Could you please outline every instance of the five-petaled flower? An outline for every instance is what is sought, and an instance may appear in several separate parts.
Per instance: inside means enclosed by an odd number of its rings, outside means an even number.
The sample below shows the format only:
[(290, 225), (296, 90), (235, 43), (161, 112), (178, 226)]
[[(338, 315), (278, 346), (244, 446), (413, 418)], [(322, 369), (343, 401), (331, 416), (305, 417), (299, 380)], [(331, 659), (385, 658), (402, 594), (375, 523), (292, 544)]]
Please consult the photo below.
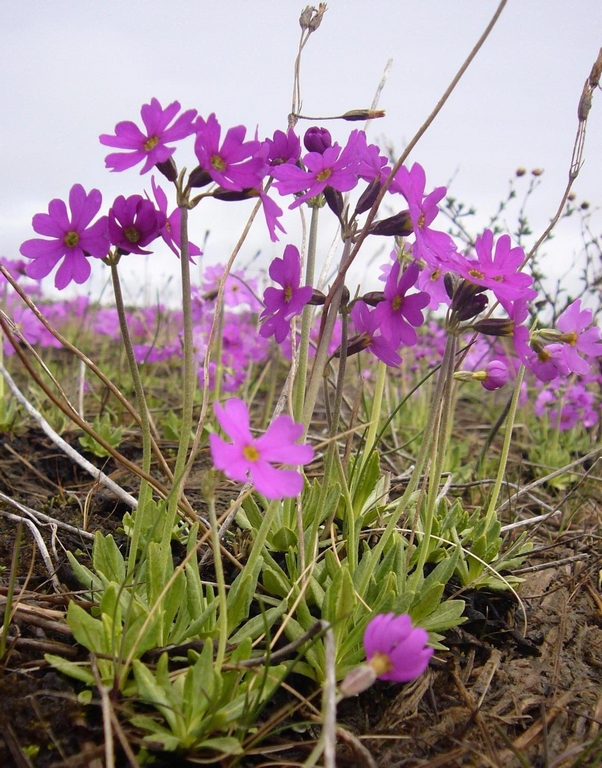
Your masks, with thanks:
[(328, 185), (339, 192), (346, 192), (354, 188), (358, 181), (357, 171), (360, 157), (359, 152), (365, 145), (365, 138), (356, 130), (351, 133), (346, 145), (343, 149), (337, 144), (325, 148), (323, 152), (312, 151), (304, 156), (303, 161), (308, 171), (306, 171), (293, 164), (283, 164), (272, 169), (272, 174), (276, 180), (274, 185), (281, 195), (294, 194), (306, 191), (288, 207), (293, 209), (302, 203), (322, 193)]
[(210, 434), (210, 447), (215, 467), (232, 479), (241, 482), (251, 481), (257, 490), (269, 499), (294, 498), (303, 490), (303, 476), (295, 470), (274, 468), (273, 463), (284, 463), (290, 465), (305, 465), (313, 459), (313, 447), (295, 442), (303, 435), (303, 424), (295, 423), (288, 415), (282, 414), (275, 419), (261, 437), (255, 439), (250, 432), (248, 406), (240, 399), (232, 398), (222, 407), (218, 402), (214, 403), (215, 415), (221, 427), (233, 442), (229, 444), (216, 434)]
[(269, 275), (282, 288), (268, 287), (264, 293), (264, 304), (265, 308), (261, 316), (264, 321), (260, 329), (260, 334), (266, 338), (273, 335), (277, 343), (283, 343), (290, 330), (292, 317), (299, 314), (312, 297), (312, 286), (300, 287), (301, 269), (300, 253), (294, 245), (287, 245), (282, 258), (275, 258), (271, 263), (269, 269)]
[(349, 340), (347, 351), (348, 356), (365, 349), (369, 349), (377, 357), (388, 366), (397, 367), (402, 364), (402, 359), (396, 350), (399, 345), (397, 340), (386, 337), (380, 330), (380, 321), (375, 310), (371, 312), (365, 302), (357, 300), (352, 309), (350, 315), (358, 334)]
[(581, 300), (577, 299), (568, 306), (558, 318), (556, 325), (561, 334), (557, 340), (563, 343), (562, 349), (565, 362), (570, 370), (579, 374), (588, 374), (590, 369), (590, 363), (582, 358), (578, 353), (594, 357), (602, 355), (601, 331), (598, 326), (591, 326), (593, 321), (593, 314), (590, 308), (581, 309)]
[(34, 215), (32, 222), (34, 230), (39, 234), (53, 238), (49, 240), (36, 238), (25, 241), (21, 246), (20, 251), (23, 256), (33, 260), (26, 268), (27, 275), (34, 279), (40, 279), (48, 275), (61, 259), (64, 259), (55, 276), (55, 287), (60, 290), (64, 289), (72, 280), (80, 284), (86, 281), (90, 275), (91, 269), (88, 257), (104, 258), (108, 253), (110, 244), (106, 234), (107, 228), (107, 217), (103, 216), (91, 226), (90, 223), (99, 210), (102, 202), (100, 190), (92, 189), (88, 195), (81, 184), (75, 184), (70, 191), (69, 198), (70, 218), (63, 200), (53, 199), (48, 205), (48, 214), (42, 213)]
[(206, 121), (200, 117), (196, 120), (196, 129), (197, 135), (194, 149), (201, 168), (209, 174), (214, 181), (226, 190), (239, 191), (244, 189), (260, 187), (267, 168), (267, 162), (262, 152), (260, 141), (244, 141), (247, 129), (242, 125), (230, 128), (220, 146), (221, 127), (213, 112)]
[(366, 627), (363, 641), (368, 663), (380, 679), (398, 682), (408, 682), (420, 676), (425, 670), (434, 651), (427, 646), (428, 634), (425, 629), (413, 627), (411, 618), (408, 614), (397, 615), (389, 613), (376, 615)]
[(152, 98), (150, 104), (142, 105), (141, 115), (145, 128), (143, 132), (133, 121), (122, 121), (115, 126), (115, 135), (102, 134), (99, 138), (101, 144), (129, 151), (109, 154), (105, 159), (106, 167), (114, 171), (124, 171), (144, 161), (140, 174), (146, 173), (156, 164), (165, 162), (175, 153), (175, 148), (166, 146), (168, 142), (180, 140), (195, 133), (194, 121), (197, 114), (197, 110), (187, 110), (179, 116), (171, 126), (169, 125), (180, 110), (180, 103), (176, 100), (164, 109), (156, 98)]
[(521, 247), (511, 247), (511, 240), (509, 235), (503, 235), (498, 239), (493, 252), (493, 231), (485, 230), (481, 236), (476, 238), (475, 245), (476, 258), (464, 256), (458, 253), (454, 254), (453, 261), (455, 270), (467, 280), (475, 284), (491, 289), (498, 300), (509, 302), (519, 299), (534, 299), (538, 292), (529, 287), (533, 284), (533, 278), (520, 270), (526, 257)]
[(157, 211), (151, 201), (139, 195), (133, 195), (127, 198), (123, 196), (118, 196), (109, 212), (108, 225), (110, 242), (124, 253), (147, 254), (151, 252), (142, 249), (159, 236), (166, 222), (166, 216), (161, 211)]
[(424, 321), (422, 311), (430, 302), (430, 296), (423, 291), (406, 296), (408, 290), (415, 284), (419, 276), (419, 267), (415, 262), (409, 265), (400, 276), (401, 265), (399, 261), (395, 261), (388, 275), (384, 290), (384, 300), (377, 305), (375, 312), (380, 324), (381, 332), (398, 347), (401, 343), (407, 346), (416, 345), (417, 339), (415, 328), (421, 326)]

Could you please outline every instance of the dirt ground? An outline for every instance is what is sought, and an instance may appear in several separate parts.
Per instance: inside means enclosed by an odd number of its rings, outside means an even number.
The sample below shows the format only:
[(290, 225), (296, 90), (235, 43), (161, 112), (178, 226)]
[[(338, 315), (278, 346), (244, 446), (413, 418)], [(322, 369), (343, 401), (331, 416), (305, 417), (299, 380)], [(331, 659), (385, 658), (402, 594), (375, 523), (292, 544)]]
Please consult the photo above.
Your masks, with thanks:
[[(584, 492), (571, 521), (555, 516), (533, 533), (534, 550), (522, 568), (521, 605), (512, 595), (489, 592), (465, 593), (467, 622), (446, 636), (449, 651), (437, 653), (427, 673), (411, 685), (379, 682), (357, 699), (343, 701), (339, 707), (337, 766), (415, 767), (474, 766), (553, 768), (602, 765), (602, 561), (600, 500)], [(103, 767), (105, 739), (98, 697), (86, 708), (77, 699), (83, 686), (56, 673), (43, 659), (47, 651), (71, 659), (85, 659), (83, 650), (75, 646), (64, 617), (68, 602), (80, 588), (68, 566), (65, 551), (69, 548), (85, 561), (94, 531), (113, 532), (120, 541), (119, 524), (125, 508), (109, 493), (97, 487), (36, 429), (21, 435), (0, 435), (0, 574), (0, 602), (5, 604), (19, 516), (28, 519), (45, 541), (55, 582), (27, 525), (23, 526), (17, 585), (19, 602), (9, 629), (7, 649), (0, 672), (0, 765), (4, 768)], [(317, 730), (287, 728), (239, 764), (245, 766), (300, 765), (312, 749)], [(123, 733), (136, 750), (140, 737), (116, 702)], [(156, 755), (154, 766), (192, 765), (182, 757)], [(109, 463), (105, 467), (127, 490), (129, 479)], [(116, 766), (132, 765), (117, 744)], [(47, 519), (32, 520), (25, 507), (47, 515)], [(531, 515), (543, 511), (532, 503)], [(298, 719), (307, 721), (308, 713), (299, 712)], [(129, 448), (133, 456), (137, 450), (135, 440)], [(74, 530), (56, 526), (66, 523)]]

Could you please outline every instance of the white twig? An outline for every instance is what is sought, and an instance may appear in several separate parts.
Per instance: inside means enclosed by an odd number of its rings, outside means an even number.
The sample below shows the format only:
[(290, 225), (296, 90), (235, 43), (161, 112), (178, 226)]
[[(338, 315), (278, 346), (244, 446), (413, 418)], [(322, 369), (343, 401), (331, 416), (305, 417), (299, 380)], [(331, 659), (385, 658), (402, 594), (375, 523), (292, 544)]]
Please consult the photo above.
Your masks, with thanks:
[(61, 592), (61, 584), (56, 574), (56, 570), (44, 541), (36, 525), (30, 520), (19, 515), (16, 515), (5, 510), (0, 510), (0, 515), (13, 521), (23, 523), (29, 528), (40, 551), (42, 558), (47, 569), (54, 588), (57, 592)]
[(0, 491), (0, 499), (21, 512), (27, 517), (31, 517), (42, 523), (51, 525), (65, 530), (82, 538), (91, 541), (95, 539), (94, 535), (82, 529), (51, 517), (45, 514), (24, 505)]
[(125, 491), (100, 470), (88, 461), (57, 434), (46, 420), (23, 395), (4, 366), (0, 363), (0, 372), (16, 398), (26, 410), (37, 422), (45, 433), (59, 449), (63, 451), (68, 457), (86, 471), (100, 483), (112, 491), (117, 497), (131, 508), (136, 510), (137, 500)]

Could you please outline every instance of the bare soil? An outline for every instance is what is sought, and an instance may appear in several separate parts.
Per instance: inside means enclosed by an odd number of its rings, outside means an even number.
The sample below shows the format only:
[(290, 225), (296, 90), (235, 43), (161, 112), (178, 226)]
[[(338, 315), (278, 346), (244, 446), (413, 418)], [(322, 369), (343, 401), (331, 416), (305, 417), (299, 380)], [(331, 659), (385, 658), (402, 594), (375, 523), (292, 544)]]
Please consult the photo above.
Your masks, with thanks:
[[(357, 699), (344, 701), (339, 707), (337, 766), (420, 767), (425, 768), (478, 766), (552, 768), (602, 765), (602, 564), (600, 499), (582, 487), (578, 504), (571, 504), (571, 514), (552, 518), (532, 534), (535, 549), (522, 570), (521, 605), (511, 595), (488, 592), (465, 593), (467, 622), (446, 636), (449, 651), (437, 654), (426, 674), (409, 686), (379, 682)], [(80, 589), (68, 565), (65, 550), (72, 550), (85, 562), (91, 547), (90, 538), (38, 520), (34, 523), (46, 543), (60, 586), (55, 585), (28, 528), (24, 525), (18, 565), (18, 604), (10, 625), (8, 647), (0, 668), (0, 765), (4, 768), (103, 767), (105, 737), (98, 696), (85, 708), (77, 699), (84, 686), (57, 673), (43, 660), (46, 652), (84, 660), (84, 651), (75, 645), (64, 617), (68, 602)], [(76, 528), (111, 533), (123, 542), (119, 527), (125, 507), (69, 461), (35, 428), (21, 435), (0, 435), (0, 491), (14, 501)], [(310, 752), (319, 731), (309, 728), (286, 728), (238, 764), (245, 766), (300, 765)], [(0, 498), (0, 602), (5, 604), (18, 521), (24, 513)], [(124, 738), (137, 750), (141, 736), (128, 722), (126, 705), (117, 699), (113, 702)], [(109, 461), (93, 459), (127, 489), (135, 491), (135, 483)], [(193, 765), (186, 758), (156, 753), (154, 766)], [(276, 722), (285, 700), (276, 699), (264, 715)], [(132, 765), (117, 742), (116, 766)], [(134, 437), (122, 450), (136, 458), (139, 447)], [(309, 709), (294, 716), (300, 721), (312, 720)], [(531, 499), (529, 513), (540, 514), (543, 510)], [(194, 500), (194, 475), (190, 495)]]

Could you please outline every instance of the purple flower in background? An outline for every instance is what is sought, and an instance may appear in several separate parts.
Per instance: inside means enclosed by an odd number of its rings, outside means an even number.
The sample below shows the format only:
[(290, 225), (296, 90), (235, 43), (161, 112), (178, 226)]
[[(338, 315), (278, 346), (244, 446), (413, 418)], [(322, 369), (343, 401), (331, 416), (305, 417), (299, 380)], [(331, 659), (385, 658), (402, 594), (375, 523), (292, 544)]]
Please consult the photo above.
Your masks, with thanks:
[(555, 343), (544, 346), (534, 344), (535, 347), (525, 361), (526, 366), (531, 370), (540, 381), (544, 382), (548, 382), (560, 376), (567, 376), (570, 371), (565, 359), (562, 344)]
[[(151, 182), (153, 193), (158, 209), (165, 216), (165, 222), (160, 231), (160, 235), (168, 246), (175, 254), (179, 259), (181, 251), (181, 209), (177, 206), (169, 217), (167, 213), (168, 205), (167, 196), (161, 187), (156, 184), (153, 176)], [(190, 241), (188, 244), (189, 256), (191, 262), (193, 257), (202, 255), (200, 248)]]
[(272, 422), (265, 433), (257, 439), (253, 438), (249, 426), (249, 413), (246, 405), (241, 399), (231, 398), (222, 408), (217, 401), (214, 405), (215, 415), (220, 425), (233, 442), (228, 444), (216, 434), (210, 435), (210, 447), (215, 466), (232, 479), (241, 482), (251, 481), (257, 490), (269, 499), (294, 498), (303, 490), (303, 476), (295, 470), (276, 469), (272, 463), (283, 463), (291, 465), (308, 464), (313, 458), (313, 448), (308, 445), (300, 445), (295, 443), (303, 434), (303, 425), (296, 423), (287, 415), (280, 415)]
[[(243, 271), (239, 270), (227, 274), (224, 293), (224, 302), (227, 307), (239, 307), (243, 304), (247, 304), (253, 312), (259, 312), (263, 307), (256, 295), (257, 287), (257, 280), (246, 276)], [(225, 266), (221, 265), (208, 266), (203, 275), (204, 281), (202, 286), (206, 299), (215, 299), (223, 278)]]
[(580, 356), (579, 352), (587, 356), (602, 356), (601, 332), (598, 326), (589, 327), (593, 321), (593, 313), (589, 308), (581, 309), (581, 300), (577, 298), (559, 317), (555, 326), (563, 333), (558, 340), (563, 342), (563, 356), (570, 371), (581, 374), (587, 374), (590, 369), (590, 364)]
[(358, 147), (362, 141), (365, 147), (365, 139), (360, 137), (360, 132), (356, 130), (351, 133), (347, 145), (343, 149), (337, 144), (325, 149), (323, 153), (317, 152), (310, 152), (303, 158), (307, 172), (292, 164), (286, 164), (274, 167), (271, 173), (277, 180), (274, 185), (281, 195), (305, 193), (296, 199), (288, 208), (292, 209), (298, 207), (302, 203), (322, 193), (327, 186), (342, 192), (349, 191), (355, 187), (358, 179), (357, 170), (359, 162)]
[(221, 127), (213, 112), (206, 121), (200, 117), (196, 120), (196, 137), (194, 150), (200, 166), (207, 172), (216, 183), (226, 190), (239, 191), (248, 188), (260, 187), (268, 165), (262, 155), (260, 141), (244, 141), (247, 129), (241, 125), (228, 130), (220, 147)]
[(166, 222), (165, 214), (156, 210), (152, 202), (139, 195), (133, 195), (127, 198), (120, 196), (116, 198), (109, 212), (108, 223), (108, 230), (111, 243), (125, 253), (147, 254), (151, 252), (142, 249), (158, 237)]
[(282, 288), (267, 287), (264, 293), (264, 302), (265, 308), (260, 319), (264, 320), (259, 333), (266, 338), (273, 335), (277, 343), (282, 343), (289, 333), (291, 325), (291, 318), (299, 314), (311, 298), (313, 290), (311, 286), (300, 287), (301, 271), (301, 263), (299, 251), (294, 245), (287, 245), (282, 258), (276, 258), (270, 263), (269, 274), (273, 281), (279, 284)]
[(481, 380), (481, 385), (487, 390), (494, 391), (504, 386), (508, 383), (510, 376), (507, 366), (502, 360), (492, 360), (486, 367), (484, 373), (486, 374), (485, 378)]
[(373, 354), (387, 365), (393, 367), (398, 367), (403, 360), (396, 351), (398, 344), (379, 333), (380, 323), (375, 311), (371, 312), (365, 302), (357, 300), (352, 309), (350, 315), (358, 334), (349, 340), (348, 349), (348, 355), (368, 348)]
[(81, 184), (75, 184), (71, 189), (69, 196), (70, 218), (63, 200), (55, 199), (49, 203), (48, 214), (43, 213), (34, 215), (32, 222), (34, 231), (52, 239), (48, 240), (36, 238), (25, 241), (20, 248), (21, 255), (33, 260), (26, 268), (27, 276), (37, 280), (47, 276), (61, 259), (64, 259), (55, 276), (55, 287), (61, 291), (72, 281), (80, 284), (86, 281), (90, 275), (91, 269), (88, 257), (104, 258), (108, 253), (110, 244), (106, 234), (107, 226), (107, 217), (103, 216), (91, 226), (90, 223), (99, 210), (102, 202), (100, 190), (92, 189), (88, 195)]
[(275, 131), (272, 139), (266, 139), (263, 143), (263, 147), (270, 167), (287, 163), (295, 164), (300, 156), (301, 147), (299, 138), (294, 132), (292, 128), (288, 128), (287, 134), (280, 130)]
[(481, 236), (476, 238), (475, 245), (476, 259), (467, 257), (457, 253), (453, 257), (454, 267), (467, 281), (483, 286), (492, 290), (498, 300), (513, 301), (519, 299), (529, 300), (536, 297), (537, 292), (530, 288), (533, 282), (533, 277), (520, 271), (525, 255), (523, 249), (519, 247), (511, 248), (511, 240), (509, 235), (503, 235), (498, 239), (493, 253), (493, 231), (485, 230)]
[(425, 671), (434, 652), (432, 648), (427, 646), (428, 634), (424, 629), (413, 627), (410, 616), (406, 614), (398, 615), (389, 613), (376, 615), (367, 625), (363, 639), (367, 660), (377, 676), (384, 680), (399, 682), (408, 682), (418, 677)]
[(180, 110), (180, 103), (175, 101), (163, 110), (157, 98), (152, 98), (150, 104), (142, 105), (141, 115), (146, 131), (141, 131), (133, 121), (122, 121), (115, 126), (115, 135), (102, 134), (99, 138), (101, 144), (129, 151), (109, 154), (105, 159), (106, 167), (114, 171), (124, 171), (144, 161), (140, 174), (146, 173), (158, 163), (164, 163), (174, 154), (175, 148), (166, 147), (166, 143), (180, 140), (195, 133), (194, 120), (198, 111), (189, 110), (181, 114), (170, 127), (170, 124)]
[(420, 292), (407, 296), (407, 292), (417, 281), (419, 274), (419, 266), (415, 263), (410, 264), (400, 277), (401, 264), (397, 260), (391, 268), (385, 284), (384, 293), (385, 300), (379, 303), (375, 310), (376, 316), (379, 321), (382, 334), (398, 346), (402, 343), (407, 346), (412, 346), (416, 344), (417, 338), (415, 328), (420, 326), (424, 321), (422, 310), (430, 303), (430, 296), (424, 292)]

